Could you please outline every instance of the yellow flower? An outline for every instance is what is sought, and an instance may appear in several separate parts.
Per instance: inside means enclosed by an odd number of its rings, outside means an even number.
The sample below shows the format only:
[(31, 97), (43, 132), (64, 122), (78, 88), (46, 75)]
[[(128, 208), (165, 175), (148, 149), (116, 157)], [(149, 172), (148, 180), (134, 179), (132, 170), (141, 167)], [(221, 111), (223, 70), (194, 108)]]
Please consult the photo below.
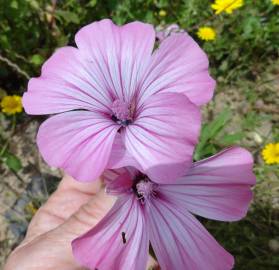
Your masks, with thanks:
[(159, 12), (159, 16), (164, 17), (168, 14), (167, 13), (165, 10), (160, 10)]
[(2, 99), (1, 103), (2, 111), (5, 113), (10, 115), (22, 112), (22, 106), (21, 97), (16, 95), (12, 95), (14, 96), (6, 96)]
[(268, 164), (279, 164), (279, 142), (277, 143), (273, 143), (267, 144), (263, 150), (262, 149), (262, 154), (264, 161)]
[(200, 27), (197, 33), (198, 37), (203, 40), (208, 41), (210, 41), (215, 40), (216, 36), (216, 33), (214, 29), (210, 27)]
[(233, 11), (234, 10), (243, 6), (244, 2), (243, 0), (215, 0), (215, 2), (211, 5), (212, 9), (216, 10), (215, 11), (215, 14), (219, 14), (224, 11), (229, 14), (231, 14)]
[(272, 0), (272, 3), (275, 5), (279, 5), (279, 0)]

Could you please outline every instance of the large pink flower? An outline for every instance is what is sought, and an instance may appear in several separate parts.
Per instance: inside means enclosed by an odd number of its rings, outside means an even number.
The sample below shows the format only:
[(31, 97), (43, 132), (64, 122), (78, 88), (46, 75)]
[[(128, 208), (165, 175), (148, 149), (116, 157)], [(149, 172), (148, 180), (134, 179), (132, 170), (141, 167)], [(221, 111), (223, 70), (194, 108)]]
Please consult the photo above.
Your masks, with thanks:
[(253, 160), (248, 151), (238, 147), (232, 147), (210, 158), (195, 163), (186, 174), (173, 184), (158, 184), (134, 169), (121, 169), (107, 172), (105, 177), (108, 183), (107, 191), (119, 196), (114, 206), (99, 224), (84, 235), (73, 241), (72, 245), (74, 255), (79, 262), (90, 269), (111, 270), (125, 269), (134, 270), (144, 270), (147, 263), (149, 240), (152, 246), (162, 270), (178, 269), (189, 270), (225, 270), (232, 269), (234, 262), (233, 257), (223, 249), (190, 212), (208, 218), (225, 221), (236, 221), (245, 216), (252, 197), (251, 186), (255, 184), (255, 177), (252, 172)]
[(80, 181), (89, 181), (98, 177), (105, 168), (113, 168), (129, 165), (136, 166), (146, 171), (152, 167), (151, 175), (161, 179), (158, 174), (160, 166), (166, 164), (177, 174), (181, 173), (182, 164), (190, 166), (194, 147), (197, 141), (201, 121), (198, 107), (211, 99), (215, 82), (208, 74), (208, 61), (205, 54), (187, 33), (175, 34), (164, 40), (154, 52), (155, 32), (151, 25), (138, 22), (130, 23), (120, 27), (106, 19), (83, 27), (75, 36), (77, 47), (65, 47), (57, 50), (43, 66), (41, 76), (30, 80), (27, 91), (24, 95), (23, 102), (26, 112), (30, 114), (57, 114), (43, 123), (38, 133), (38, 145), (43, 157), (50, 165), (62, 168)]

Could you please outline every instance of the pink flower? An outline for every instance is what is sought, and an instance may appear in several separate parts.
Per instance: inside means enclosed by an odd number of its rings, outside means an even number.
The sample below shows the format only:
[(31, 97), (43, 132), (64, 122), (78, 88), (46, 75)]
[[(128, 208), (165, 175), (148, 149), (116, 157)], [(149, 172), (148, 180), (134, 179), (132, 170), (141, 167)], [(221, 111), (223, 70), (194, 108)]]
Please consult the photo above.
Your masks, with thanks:
[[(77, 47), (65, 47), (57, 50), (43, 66), (41, 77), (30, 79), (27, 91), (24, 95), (23, 102), (26, 112), (30, 114), (57, 114), (44, 122), (39, 129), (37, 140), (43, 158), (52, 166), (61, 168), (80, 181), (90, 181), (97, 178), (105, 168), (114, 168), (126, 166), (135, 166), (162, 180), (157, 167), (166, 164), (173, 167), (173, 177), (180, 173), (185, 164), (190, 166), (194, 147), (197, 142), (201, 120), (198, 107), (211, 99), (215, 82), (208, 74), (208, 60), (205, 54), (187, 33), (174, 34), (163, 42), (154, 53), (155, 31), (151, 25), (138, 22), (130, 23), (120, 27), (113, 24), (110, 20), (106, 19), (83, 27), (75, 36)], [(153, 166), (153, 171), (147, 171)]]
[(148, 254), (149, 240), (152, 246), (162, 270), (178, 269), (193, 270), (223, 270), (232, 269), (234, 262), (233, 257), (219, 245), (216, 241), (190, 212), (208, 218), (225, 221), (237, 221), (246, 215), (249, 204), (252, 198), (251, 186), (255, 184), (255, 177), (252, 171), (253, 160), (249, 152), (239, 147), (232, 147), (210, 158), (194, 163), (190, 170), (173, 184), (162, 184), (151, 181), (148, 177), (137, 171), (130, 168), (107, 172), (105, 176), (108, 183), (108, 192), (119, 196), (114, 206), (101, 222), (87, 233), (73, 241), (72, 245), (75, 258), (83, 265), (92, 269), (118, 269), (141, 270), (146, 269)]

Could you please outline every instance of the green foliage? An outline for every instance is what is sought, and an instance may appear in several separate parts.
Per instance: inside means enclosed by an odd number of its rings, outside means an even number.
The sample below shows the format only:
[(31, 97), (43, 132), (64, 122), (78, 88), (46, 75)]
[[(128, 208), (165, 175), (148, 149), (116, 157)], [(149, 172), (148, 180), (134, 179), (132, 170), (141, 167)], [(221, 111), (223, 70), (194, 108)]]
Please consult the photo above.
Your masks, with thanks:
[(231, 114), (229, 109), (226, 109), (215, 118), (212, 122), (204, 124), (202, 128), (200, 137), (198, 145), (197, 145), (194, 157), (195, 160), (200, 160), (201, 158), (214, 152), (214, 147), (210, 141), (215, 139), (215, 138), (230, 119), (231, 118)]
[(221, 244), (235, 256), (236, 261), (234, 269), (239, 270), (274, 270), (279, 268), (279, 256), (277, 255), (278, 251), (271, 246), (272, 241), (277, 242), (277, 248), (278, 250), (279, 241), (277, 233), (279, 229), (279, 214), (278, 209), (276, 210), (272, 209), (272, 205), (270, 203), (263, 203), (257, 200), (254, 204), (252, 209), (244, 220), (230, 223), (211, 221), (206, 220), (204, 223), (208, 229)]
[(214, 119), (210, 123), (205, 123), (202, 127), (201, 133), (198, 144), (195, 151), (194, 158), (195, 160), (199, 160), (203, 158), (211, 155), (221, 148), (226, 146), (230, 146), (238, 142), (242, 139), (244, 135), (242, 132), (232, 133), (224, 133), (224, 129), (232, 117), (231, 111), (227, 108), (222, 112)]
[[(278, 7), (273, 6), (270, 0), (260, 1), (246, 0), (244, 6), (230, 14), (215, 15), (210, 6), (211, 1), (205, 0), (185, 0), (181, 1), (149, 0), (124, 0), (120, 1), (112, 0), (99, 1), (95, 0), (87, 1), (83, 0), (77, 1), (72, 0), (62, 1), (38, 0), (0, 0), (0, 15), (1, 19), (0, 26), (0, 53), (15, 63), (23, 70), (32, 76), (39, 73), (38, 67), (55, 49), (68, 43), (73, 44), (73, 36), (81, 26), (103, 18), (111, 18), (117, 23), (122, 24), (134, 20), (140, 20), (157, 25), (164, 25), (176, 23), (186, 30), (196, 39), (197, 27), (206, 25), (214, 27), (217, 31), (217, 39), (212, 42), (199, 42), (207, 52), (212, 65), (212, 73), (218, 78), (219, 82), (234, 83), (237, 79), (245, 77), (252, 78), (264, 69), (267, 59), (277, 57), (279, 48), (279, 37), (278, 32), (279, 24)], [(1, 63), (0, 67), (1, 87), (9, 91), (24, 90), (25, 80), (15, 71)], [(167, 17), (161, 18), (158, 13), (163, 8), (167, 13)], [(16, 77), (20, 80), (11, 82), (11, 78)]]
[(2, 159), (6, 165), (7, 165), (9, 169), (15, 172), (18, 172), (22, 167), (22, 165), (20, 159), (14, 155), (8, 152), (5, 152), (2, 157)]

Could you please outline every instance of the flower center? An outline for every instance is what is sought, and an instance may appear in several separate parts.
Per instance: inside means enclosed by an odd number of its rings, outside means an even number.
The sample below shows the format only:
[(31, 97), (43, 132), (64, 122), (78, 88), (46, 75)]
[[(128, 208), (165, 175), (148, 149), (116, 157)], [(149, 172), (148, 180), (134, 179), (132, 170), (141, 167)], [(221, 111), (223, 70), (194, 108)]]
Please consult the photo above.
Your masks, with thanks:
[(143, 198), (145, 201), (145, 199), (149, 199), (150, 197), (154, 192), (154, 184), (152, 182), (148, 181), (140, 181), (136, 186), (137, 196), (138, 194), (139, 198)]
[(119, 99), (118, 99), (114, 101), (112, 105), (112, 114), (113, 112), (112, 119), (113, 121), (123, 126), (128, 126), (132, 121), (131, 112), (130, 107), (128, 103)]
[(150, 181), (145, 175), (141, 174), (139, 174), (134, 180), (133, 190), (137, 196), (141, 201), (143, 203), (156, 195), (156, 184)]

